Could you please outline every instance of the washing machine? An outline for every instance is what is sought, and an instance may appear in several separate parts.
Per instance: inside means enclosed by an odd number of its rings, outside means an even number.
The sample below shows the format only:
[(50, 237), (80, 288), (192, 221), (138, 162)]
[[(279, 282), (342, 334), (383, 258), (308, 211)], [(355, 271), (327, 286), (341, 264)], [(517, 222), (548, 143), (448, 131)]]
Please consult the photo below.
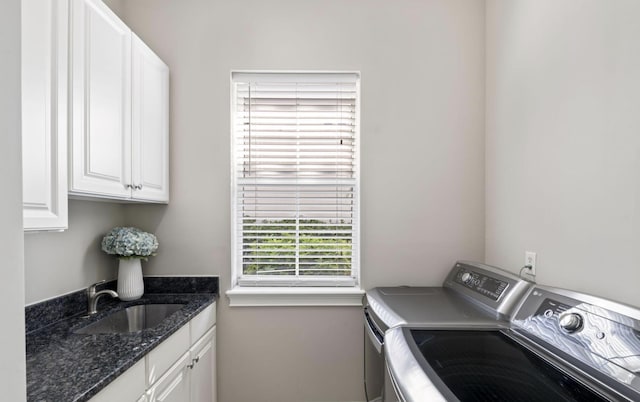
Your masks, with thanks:
[(530, 281), (496, 267), (469, 261), (457, 261), (449, 272), (442, 285), (438, 287), (377, 287), (366, 292), (364, 311), (365, 324), (364, 379), (366, 401), (393, 402), (397, 399), (386, 358), (387, 333), (394, 328), (451, 329), (501, 329), (509, 327), (512, 315), (534, 284)]

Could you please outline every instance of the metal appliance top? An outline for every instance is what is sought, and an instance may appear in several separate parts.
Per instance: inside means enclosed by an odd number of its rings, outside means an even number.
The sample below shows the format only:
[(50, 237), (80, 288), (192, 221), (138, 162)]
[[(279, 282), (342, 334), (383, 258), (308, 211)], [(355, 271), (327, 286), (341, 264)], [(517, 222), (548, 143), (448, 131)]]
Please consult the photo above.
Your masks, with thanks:
[(636, 308), (604, 299), (572, 291), (544, 286), (535, 286), (516, 312), (512, 320), (512, 329), (566, 362), (577, 367), (588, 374), (603, 375), (605, 379), (599, 379), (606, 386), (617, 388), (624, 387), (636, 397), (640, 397), (640, 310)]
[(492, 266), (466, 261), (459, 261), (452, 268), (444, 282), (442, 287), (378, 287), (366, 292), (366, 307), (374, 323), (383, 334), (389, 328), (406, 325), (435, 328), (452, 327), (468, 328), (505, 326), (518, 303), (533, 284), (513, 274)]

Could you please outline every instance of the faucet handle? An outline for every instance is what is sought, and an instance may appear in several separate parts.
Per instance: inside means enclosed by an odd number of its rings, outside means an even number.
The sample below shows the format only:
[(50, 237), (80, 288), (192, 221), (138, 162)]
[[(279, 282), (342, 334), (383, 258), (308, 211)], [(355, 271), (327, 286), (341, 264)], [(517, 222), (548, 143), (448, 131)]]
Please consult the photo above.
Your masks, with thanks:
[(97, 286), (106, 282), (106, 279), (104, 279), (100, 281), (91, 285), (87, 288), (87, 292), (90, 293), (94, 293)]

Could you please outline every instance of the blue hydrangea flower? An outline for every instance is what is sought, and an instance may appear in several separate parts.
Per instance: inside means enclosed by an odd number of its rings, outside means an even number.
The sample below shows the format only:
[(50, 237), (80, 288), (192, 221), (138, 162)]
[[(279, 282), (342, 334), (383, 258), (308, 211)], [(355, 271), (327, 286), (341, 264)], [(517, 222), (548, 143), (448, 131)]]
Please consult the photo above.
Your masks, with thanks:
[(116, 255), (122, 258), (141, 258), (145, 259), (149, 256), (153, 256), (159, 245), (156, 236), (134, 227), (115, 227), (104, 237), (101, 244), (102, 250), (111, 255)]

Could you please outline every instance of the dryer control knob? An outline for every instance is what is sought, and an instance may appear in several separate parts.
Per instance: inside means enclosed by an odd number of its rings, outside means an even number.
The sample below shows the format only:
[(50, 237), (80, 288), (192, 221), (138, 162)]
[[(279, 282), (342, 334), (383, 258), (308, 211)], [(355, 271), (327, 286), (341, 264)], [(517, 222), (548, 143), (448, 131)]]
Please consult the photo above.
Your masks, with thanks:
[(559, 324), (562, 329), (568, 333), (572, 333), (577, 331), (581, 329), (583, 325), (583, 320), (582, 316), (576, 313), (568, 313), (561, 316), (559, 320)]
[(472, 279), (472, 275), (470, 273), (466, 272), (462, 274), (461, 279), (462, 281), (466, 283), (470, 281)]

